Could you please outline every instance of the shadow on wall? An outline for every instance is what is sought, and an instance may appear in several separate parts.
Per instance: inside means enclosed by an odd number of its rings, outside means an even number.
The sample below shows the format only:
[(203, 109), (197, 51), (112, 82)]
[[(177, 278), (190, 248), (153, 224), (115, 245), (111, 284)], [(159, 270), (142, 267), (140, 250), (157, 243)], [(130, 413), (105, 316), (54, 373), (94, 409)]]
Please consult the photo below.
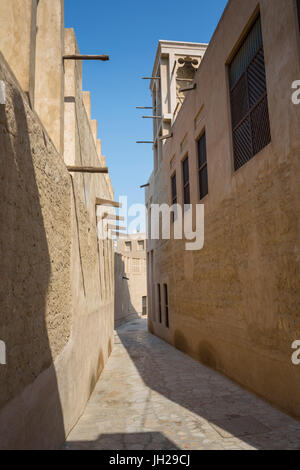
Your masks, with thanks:
[(93, 441), (75, 441), (67, 442), (64, 447), (65, 450), (125, 450), (129, 449), (134, 450), (180, 450), (176, 445), (160, 432), (148, 432), (142, 433), (126, 433), (104, 434), (99, 435), (97, 439)]
[[(193, 357), (198, 360), (203, 364), (213, 369), (217, 370), (222, 367), (220, 365), (220, 360), (216, 350), (208, 341), (203, 341), (199, 343), (196, 357)], [(180, 330), (175, 330), (174, 335), (174, 346), (182, 352), (186, 354), (191, 355), (190, 347), (187, 340)]]
[[(0, 422), (5, 423), (5, 428), (1, 423), (0, 432), (0, 449), (48, 448), (49, 433), (55, 432), (57, 441), (63, 442), (65, 437), (63, 418), (55, 372), (51, 366), (53, 362), (46, 326), (46, 299), (51, 271), (51, 266), (43, 218), (33, 162), (34, 149), (31, 148), (27, 123), (27, 118), (22, 95), (14, 86), (6, 106), (0, 105), (0, 156), (1, 160), (0, 187), (1, 210), (0, 215), (0, 337), (6, 343), (7, 357), (7, 365), (0, 365)], [(22, 404), (28, 399), (28, 405), (21, 409), (19, 400), (18, 420), (16, 409), (12, 401), (47, 368), (47, 387), (40, 387), (40, 392), (36, 395), (36, 389), (28, 392), (28, 396), (22, 398)], [(43, 403), (43, 409), (40, 408), (36, 414), (33, 406), (35, 402)], [(52, 428), (48, 422), (51, 415)], [(35, 423), (39, 419), (39, 428)]]
[(115, 308), (114, 314), (115, 324), (115, 328), (121, 325), (122, 323), (136, 319), (140, 317), (138, 313), (133, 305), (131, 301), (131, 296), (128, 284), (127, 276), (125, 272), (125, 264), (122, 259), (122, 255), (118, 253), (114, 253), (115, 261), (114, 265), (115, 267), (115, 300), (114, 304)]

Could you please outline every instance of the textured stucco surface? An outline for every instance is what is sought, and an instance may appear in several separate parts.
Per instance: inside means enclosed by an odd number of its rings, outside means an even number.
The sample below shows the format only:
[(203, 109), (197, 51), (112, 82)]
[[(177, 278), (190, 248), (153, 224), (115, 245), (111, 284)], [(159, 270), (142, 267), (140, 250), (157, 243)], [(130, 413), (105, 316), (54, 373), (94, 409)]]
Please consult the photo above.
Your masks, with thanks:
[(39, 0), (37, 7), (36, 14), (37, 34), (36, 32), (35, 78), (34, 106), (43, 124), (46, 128), (58, 152), (63, 153), (64, 131), (64, 105), (63, 101), (64, 93), (64, 61), (62, 58), (64, 54), (64, 0)]
[(1, 309), (1, 337), (6, 342), (8, 366), (0, 369), (4, 386), (0, 390), (0, 406), (15, 396), (49, 366), (67, 342), (70, 334), (71, 281), (70, 274), (71, 228), (71, 191), (70, 178), (61, 158), (56, 152), (52, 144), (35, 115), (30, 109), (24, 96), (16, 84), (1, 57), (0, 76), (6, 85), (6, 105), (2, 105), (0, 110), (1, 140), (1, 200), (0, 225), (1, 261), (0, 265), (1, 277), (0, 289)]
[[(300, 367), (291, 364), (292, 342), (300, 337), (300, 272), (299, 217), (300, 139), (299, 128), (300, 108), (291, 103), (291, 84), (299, 74), (298, 30), (292, 1), (288, 0), (283, 10), (281, 0), (260, 1), (266, 69), (272, 142), (237, 172), (232, 171), (231, 127), (226, 64), (258, 4), (254, 1), (231, 0), (228, 5), (196, 75), (197, 89), (188, 95), (173, 125), (173, 137), (164, 144), (164, 160), (158, 173), (152, 175), (146, 197), (148, 202), (170, 202), (170, 177), (176, 169), (178, 201), (182, 202), (182, 175), (181, 162), (185, 155), (189, 154), (191, 199), (194, 204), (199, 202), (197, 167), (196, 140), (205, 128), (206, 132), (209, 194), (201, 201), (205, 206), (205, 242), (202, 251), (188, 252), (184, 250), (184, 241), (149, 242), (147, 250), (154, 250), (154, 267), (149, 266), (148, 280), (152, 302), (152, 316), (149, 322), (150, 330), (200, 361), (222, 372), (294, 416), (300, 417)], [(157, 292), (152, 288), (154, 282), (166, 282), (169, 287), (169, 304), (170, 330), (157, 322)], [(186, 134), (185, 144), (181, 145)]]
[[(7, 346), (7, 365), (0, 367), (0, 449), (50, 449), (59, 447), (82, 413), (96, 382), (113, 347), (113, 324), (114, 296), (112, 243), (105, 245), (105, 251), (99, 250), (96, 232), (96, 197), (114, 198), (109, 178), (104, 175), (72, 175), (67, 171), (63, 156), (58, 153), (35, 111), (30, 110), (26, 96), (19, 86), (4, 58), (0, 55), (0, 79), (6, 82), (7, 104), (0, 107), (1, 204), (0, 221), (1, 280), (0, 287), (0, 333)], [(94, 138), (82, 99), (81, 76), (81, 64), (77, 64), (73, 74), (66, 75), (66, 80), (73, 80), (73, 106), (67, 116), (65, 147), (75, 142), (73, 158), (74, 165), (100, 166)], [(72, 32), (65, 39), (67, 45), (76, 38)], [(75, 108), (79, 124), (72, 127), (75, 120)], [(100, 279), (101, 271), (107, 283)], [(101, 247), (106, 242), (98, 242)]]
[(5, 53), (6, 59), (17, 78), (24, 91), (29, 92), (31, 101), (33, 102), (35, 74), (35, 61), (36, 21), (36, 12), (37, 0), (1, 0), (0, 5), (0, 50)]

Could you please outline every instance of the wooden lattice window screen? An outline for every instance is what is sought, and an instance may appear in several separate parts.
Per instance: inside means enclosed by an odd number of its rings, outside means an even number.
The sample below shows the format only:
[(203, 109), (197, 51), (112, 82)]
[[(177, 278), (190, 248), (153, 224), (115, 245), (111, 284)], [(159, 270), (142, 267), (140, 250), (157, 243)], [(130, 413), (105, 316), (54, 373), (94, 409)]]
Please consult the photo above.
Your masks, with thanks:
[(261, 26), (261, 20), (259, 16), (229, 66), (231, 110), (233, 134), (234, 169), (237, 170), (264, 148), (271, 140), (268, 106), (264, 55)]

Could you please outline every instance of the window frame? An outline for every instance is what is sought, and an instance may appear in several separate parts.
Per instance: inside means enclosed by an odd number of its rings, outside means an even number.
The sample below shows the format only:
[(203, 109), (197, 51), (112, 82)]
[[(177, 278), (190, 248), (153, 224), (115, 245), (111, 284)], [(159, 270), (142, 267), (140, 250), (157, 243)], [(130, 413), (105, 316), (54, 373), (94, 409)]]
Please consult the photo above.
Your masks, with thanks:
[[(137, 243), (138, 250), (136, 251), (143, 252), (145, 249), (145, 241), (143, 240), (138, 240)], [(141, 247), (143, 248), (140, 248)]]
[[(177, 181), (177, 177), (176, 170), (171, 174), (170, 179), (170, 183), (171, 189), (170, 187), (171, 193), (171, 206), (177, 205), (178, 203)], [(174, 223), (177, 217), (177, 210), (173, 211), (172, 210), (171, 221), (173, 223)], [(173, 195), (173, 178), (175, 178), (176, 195), (174, 198)]]
[(125, 251), (127, 252), (131, 252), (132, 250), (132, 242), (130, 241), (125, 241)]
[[(266, 80), (266, 90), (255, 103), (251, 105), (249, 91), (249, 87), (248, 70), (253, 64), (258, 55), (262, 52), (264, 53), (264, 46), (262, 26), (262, 20), (260, 11), (258, 10), (252, 20), (251, 23), (245, 32), (242, 38), (235, 48), (235, 51), (226, 64), (228, 88), (230, 117), (231, 137), (232, 160), (233, 168), (233, 173), (239, 170), (246, 164), (267, 147), (272, 142), (270, 117), (268, 100), (267, 75), (266, 64), (264, 55), (264, 69)], [(232, 65), (239, 52), (247, 40), (258, 20), (260, 20), (260, 24), (262, 37), (262, 43), (256, 51), (236, 82), (232, 87), (230, 77), (231, 65)], [(253, 133), (255, 127), (253, 124), (252, 116), (255, 111), (265, 100), (268, 118), (268, 127), (270, 135), (270, 139), (267, 144), (266, 144), (257, 151), (254, 148), (256, 142)], [(247, 120), (249, 123), (250, 139), (251, 149), (249, 148), (250, 157), (241, 164), (239, 164), (237, 156), (235, 152), (235, 141), (236, 131), (241, 128), (243, 123), (247, 124)], [(232, 99), (233, 92), (237, 86), (241, 84), (243, 79), (245, 80), (247, 104), (247, 111), (238, 122), (234, 123)]]
[[(206, 128), (204, 127), (196, 140), (197, 160), (197, 165), (198, 181), (198, 185), (199, 199), (200, 201), (204, 199), (209, 194), (208, 185), (208, 169), (207, 172), (207, 192), (205, 195), (201, 196), (201, 192), (200, 175), (203, 170), (208, 167), (207, 162), (207, 151), (206, 132)], [(205, 162), (201, 165), (199, 167), (199, 144), (200, 140), (204, 137), (205, 139), (205, 145), (206, 155)]]
[(134, 274), (139, 274), (141, 270), (140, 263), (140, 258), (130, 258), (131, 260), (131, 273)]
[[(177, 204), (178, 199), (177, 184), (177, 180), (176, 169), (170, 177), (171, 185), (171, 205)], [(174, 198), (173, 191), (173, 180), (175, 177), (175, 182), (176, 194)]]
[(147, 315), (147, 296), (142, 296), (142, 315)]
[[(255, 104), (253, 104), (243, 116), (233, 128), (233, 124), (232, 126), (232, 130), (233, 132), (238, 129), (243, 122), (244, 121), (249, 118), (250, 119), (252, 113), (257, 106), (264, 100), (267, 95), (267, 89), (266, 91), (258, 100)], [(235, 84), (230, 89), (230, 95), (235, 88), (241, 81), (247, 73), (253, 61), (263, 49), (263, 45), (259, 47), (259, 48), (254, 55), (249, 63), (244, 70), (242, 74)], [(247, 83), (247, 98), (249, 98), (248, 80)], [(246, 37), (245, 41), (247, 39), (247, 35)], [(253, 153), (253, 149), (252, 147), (252, 151)], [(243, 44), (242, 42), (241, 47)]]
[[(190, 205), (191, 203), (190, 187), (189, 162), (189, 157), (188, 152), (184, 157), (181, 162), (182, 174), (182, 183), (183, 195), (182, 193), (183, 199), (183, 205)], [(186, 183), (184, 181), (184, 165), (187, 160), (188, 166), (188, 179)], [(185, 190), (188, 186), (189, 196), (189, 202), (185, 202)]]

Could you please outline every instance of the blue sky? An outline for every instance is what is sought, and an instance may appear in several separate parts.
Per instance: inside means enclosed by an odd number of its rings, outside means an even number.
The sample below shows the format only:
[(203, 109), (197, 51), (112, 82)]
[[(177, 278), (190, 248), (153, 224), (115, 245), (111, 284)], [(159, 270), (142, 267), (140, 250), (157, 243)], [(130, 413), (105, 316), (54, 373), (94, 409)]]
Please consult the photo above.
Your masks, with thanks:
[(135, 106), (151, 106), (151, 98), (149, 88), (149, 82), (140, 78), (151, 74), (159, 39), (195, 42), (209, 42), (228, 0), (191, 0), (187, 3), (175, 0), (150, 1), (124, 0), (109, 1), (93, 0), (65, 0), (65, 26), (74, 28), (81, 54), (110, 54), (110, 62), (86, 61), (83, 65), (83, 89), (91, 92), (92, 104), (92, 118), (98, 120), (98, 136), (102, 141), (102, 152), (106, 157), (117, 201), (120, 195), (127, 195), (129, 204), (144, 202), (144, 190), (138, 187), (146, 183), (152, 171), (153, 166), (152, 145), (135, 144), (136, 140), (152, 140), (152, 123), (150, 119), (142, 119), (141, 116), (152, 110), (137, 111)]

